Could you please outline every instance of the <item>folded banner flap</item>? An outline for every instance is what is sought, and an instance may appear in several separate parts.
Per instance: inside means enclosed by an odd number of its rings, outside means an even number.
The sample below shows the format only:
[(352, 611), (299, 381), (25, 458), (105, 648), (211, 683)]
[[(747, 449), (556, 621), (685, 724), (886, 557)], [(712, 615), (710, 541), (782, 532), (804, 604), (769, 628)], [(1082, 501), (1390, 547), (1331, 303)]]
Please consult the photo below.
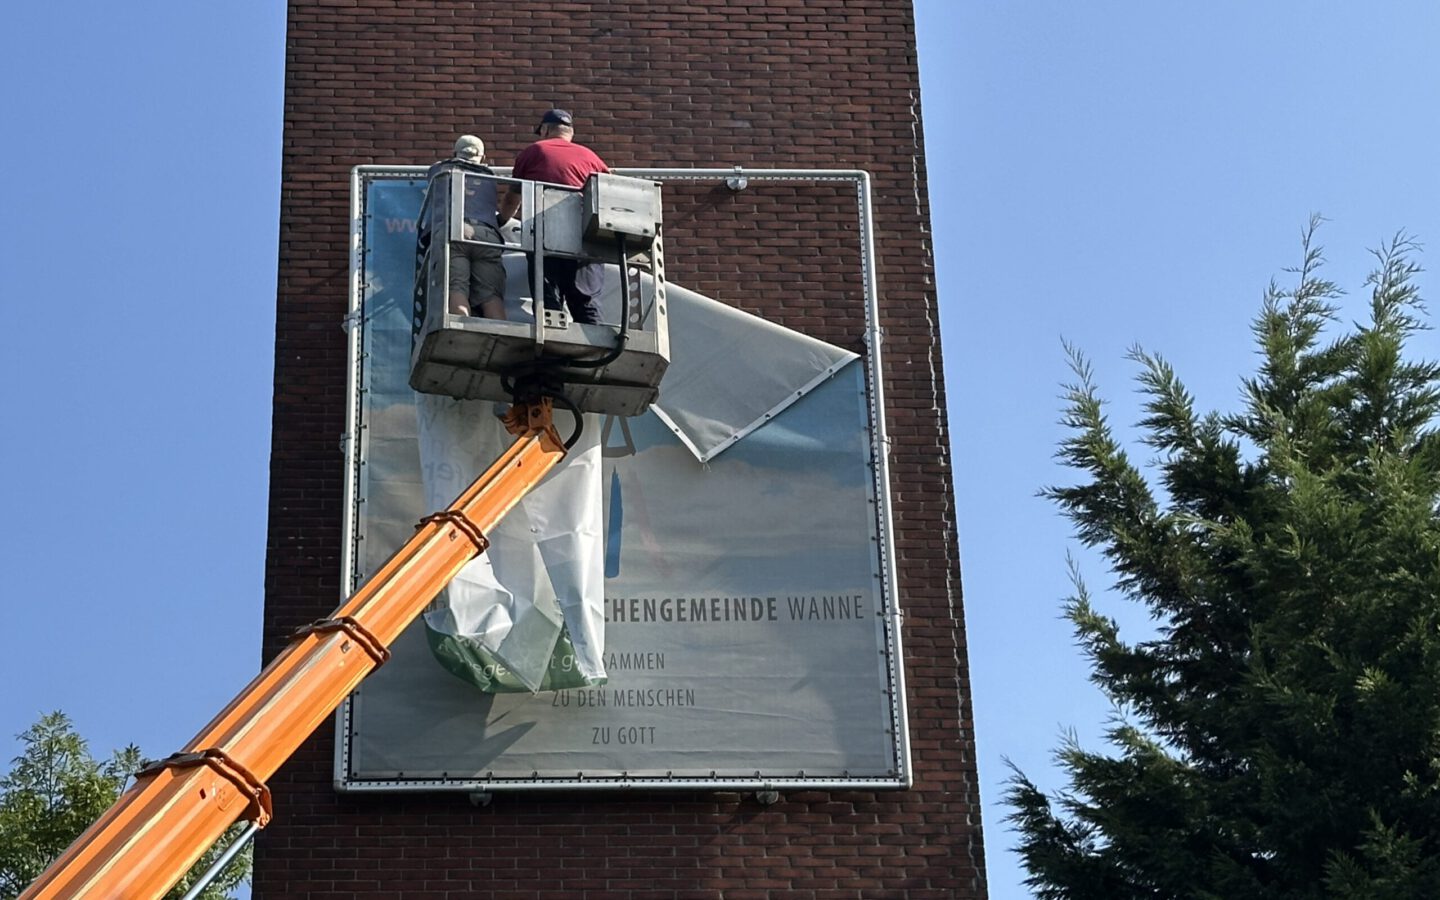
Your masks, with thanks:
[(673, 283), (666, 285), (671, 358), (654, 411), (701, 462), (707, 462), (775, 416), (858, 357), (857, 354), (742, 311)]
[[(654, 411), (701, 462), (707, 462), (780, 413), (859, 356), (857, 354), (745, 312), (674, 283), (666, 283), (670, 358)], [(504, 261), (507, 270), (506, 315), (510, 321), (533, 322), (533, 310), (524, 255), (507, 252)], [(612, 264), (603, 267), (604, 286), (599, 298), (602, 322), (618, 323), (622, 310), (618, 267)], [(650, 277), (642, 274), (641, 297), (649, 295)]]

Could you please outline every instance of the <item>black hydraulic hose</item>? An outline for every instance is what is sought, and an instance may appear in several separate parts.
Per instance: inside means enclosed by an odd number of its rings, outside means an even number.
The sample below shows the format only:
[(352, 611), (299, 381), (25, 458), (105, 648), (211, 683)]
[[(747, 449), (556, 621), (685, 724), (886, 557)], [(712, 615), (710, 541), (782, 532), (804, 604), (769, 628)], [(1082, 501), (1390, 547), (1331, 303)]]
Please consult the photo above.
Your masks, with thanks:
[(570, 436), (563, 444), (566, 450), (571, 449), (581, 436), (584, 426), (583, 415), (577, 405), (563, 394), (563, 382), (552, 376), (547, 378), (544, 371), (555, 366), (539, 366), (522, 373), (501, 373), (501, 385), (514, 404), (532, 403), (541, 398), (548, 398), (556, 405), (570, 412), (576, 424)]
[(576, 424), (571, 435), (564, 443), (564, 448), (568, 451), (577, 443), (583, 431), (583, 415), (577, 406), (559, 392), (545, 394), (550, 398), (554, 404), (562, 407), (571, 413)]

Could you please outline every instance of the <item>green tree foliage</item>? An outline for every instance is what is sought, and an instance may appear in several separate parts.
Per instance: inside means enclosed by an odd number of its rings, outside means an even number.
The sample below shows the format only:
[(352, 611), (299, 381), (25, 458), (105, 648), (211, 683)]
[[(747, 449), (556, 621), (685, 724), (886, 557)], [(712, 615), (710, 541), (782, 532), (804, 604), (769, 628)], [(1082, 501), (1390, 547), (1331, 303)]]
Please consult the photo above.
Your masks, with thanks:
[(1155, 636), (1129, 643), (1095, 606), (1080, 577), (1066, 608), (1097, 684), (1116, 705), (1107, 754), (1084, 750), (1072, 736), (1056, 752), (1069, 788), (1051, 796), (1015, 770), (1006, 795), (1032, 889), (1042, 898), (1440, 898), (1440, 439), (1433, 425), (1440, 402), (1440, 366), (1407, 359), (1406, 342), (1424, 327), (1413, 244), (1402, 234), (1376, 253), (1368, 321), (1345, 329), (1337, 323), (1337, 286), (1319, 277), (1323, 258), (1313, 239), (1318, 218), (1307, 230), (1294, 288), (1270, 287), (1253, 328), (1261, 351), (1258, 371), (1244, 382), (1243, 412), (1197, 415), (1191, 396), (1162, 357), (1133, 350), (1146, 410), (1140, 425), (1151, 464), (1137, 468), (1108, 425), (1088, 364), (1075, 350), (1059, 457), (1082, 474), (1078, 485), (1045, 490), (1072, 521), (1083, 544), (1101, 552), (1117, 576), (1117, 593), (1147, 608), (1157, 625)]
[[(129, 778), (141, 765), (140, 751), (133, 744), (101, 763), (92, 757), (84, 740), (76, 733), (70, 720), (61, 712), (51, 712), (18, 736), (24, 748), (0, 783), (0, 898), (13, 898), (43, 872), (44, 868), (116, 800)], [(250, 853), (247, 847), (200, 896), (208, 900), (221, 900), (248, 877), (250, 867)], [(236, 825), (217, 848), (212, 848), (168, 896), (179, 898), (242, 828)]]

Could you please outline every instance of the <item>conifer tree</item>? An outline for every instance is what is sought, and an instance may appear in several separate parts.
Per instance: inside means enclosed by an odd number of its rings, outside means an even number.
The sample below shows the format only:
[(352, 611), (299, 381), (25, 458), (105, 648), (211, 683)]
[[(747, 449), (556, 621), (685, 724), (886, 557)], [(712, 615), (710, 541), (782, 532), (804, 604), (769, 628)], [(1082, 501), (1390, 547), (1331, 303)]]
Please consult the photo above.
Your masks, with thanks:
[(1045, 490), (1072, 522), (1082, 544), (1100, 551), (1116, 575), (1116, 593), (1147, 608), (1157, 625), (1155, 635), (1131, 641), (1096, 606), (1078, 575), (1066, 609), (1097, 684), (1116, 706), (1105, 753), (1082, 748), (1072, 736), (1056, 752), (1069, 788), (1049, 796), (1016, 769), (1005, 794), (1031, 888), (1041, 898), (1440, 898), (1440, 439), (1434, 427), (1440, 404), (1440, 366), (1410, 359), (1406, 342), (1427, 326), (1415, 279), (1417, 246), (1402, 233), (1376, 253), (1367, 321), (1344, 329), (1337, 318), (1338, 287), (1322, 278), (1315, 218), (1306, 232), (1293, 288), (1270, 286), (1254, 326), (1261, 362), (1244, 384), (1241, 412), (1196, 414), (1192, 397), (1162, 357), (1132, 350), (1145, 403), (1141, 427), (1149, 465), (1135, 464), (1107, 422), (1089, 363), (1074, 349), (1059, 458), (1080, 472), (1079, 484)]

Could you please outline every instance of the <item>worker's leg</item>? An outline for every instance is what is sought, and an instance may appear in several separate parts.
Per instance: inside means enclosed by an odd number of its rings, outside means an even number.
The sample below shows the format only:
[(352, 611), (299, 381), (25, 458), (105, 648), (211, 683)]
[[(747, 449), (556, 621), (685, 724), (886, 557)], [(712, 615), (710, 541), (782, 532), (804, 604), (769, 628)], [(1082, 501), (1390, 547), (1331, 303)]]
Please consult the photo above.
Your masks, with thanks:
[(590, 267), (577, 260), (559, 258), (547, 261), (546, 270), (547, 281), (553, 281), (559, 297), (563, 299), (570, 313), (571, 319), (578, 323), (595, 324), (599, 322), (599, 306), (595, 298), (577, 286), (577, 276)]
[(470, 315), (469, 294), (471, 275), (471, 262), (463, 246), (452, 246), (449, 259), (448, 310), (452, 315)]
[[(479, 314), (492, 319), (505, 319), (504, 298), (506, 278), (502, 260), (502, 252), (498, 247), (472, 246), (468, 248), (471, 257), (470, 276), (470, 297), (475, 298), (472, 302), (472, 309), (478, 309)], [(481, 235), (485, 239), (499, 241), (501, 236), (493, 229), (489, 229), (493, 236)]]
[(581, 263), (577, 262), (576, 270), (571, 282), (571, 290), (566, 299), (573, 321), (591, 324), (600, 324), (600, 310), (599, 297), (603, 290), (605, 266), (598, 263)]
[[(561, 308), (561, 302), (552, 277), (554, 259), (547, 259), (543, 284), (543, 308), (557, 310)], [(527, 254), (527, 273), (529, 288), (526, 293), (532, 293), (535, 277), (535, 259), (533, 254)], [(536, 310), (540, 309), (540, 304), (534, 303), (531, 307)]]
[(487, 318), (503, 320), (507, 318), (505, 310), (505, 306), (503, 298), (499, 297), (491, 297), (491, 298), (481, 301), (480, 306), (481, 315)]
[(581, 292), (577, 289), (572, 289), (571, 293), (566, 299), (567, 307), (574, 322), (586, 324), (600, 324), (599, 304), (597, 299)]

